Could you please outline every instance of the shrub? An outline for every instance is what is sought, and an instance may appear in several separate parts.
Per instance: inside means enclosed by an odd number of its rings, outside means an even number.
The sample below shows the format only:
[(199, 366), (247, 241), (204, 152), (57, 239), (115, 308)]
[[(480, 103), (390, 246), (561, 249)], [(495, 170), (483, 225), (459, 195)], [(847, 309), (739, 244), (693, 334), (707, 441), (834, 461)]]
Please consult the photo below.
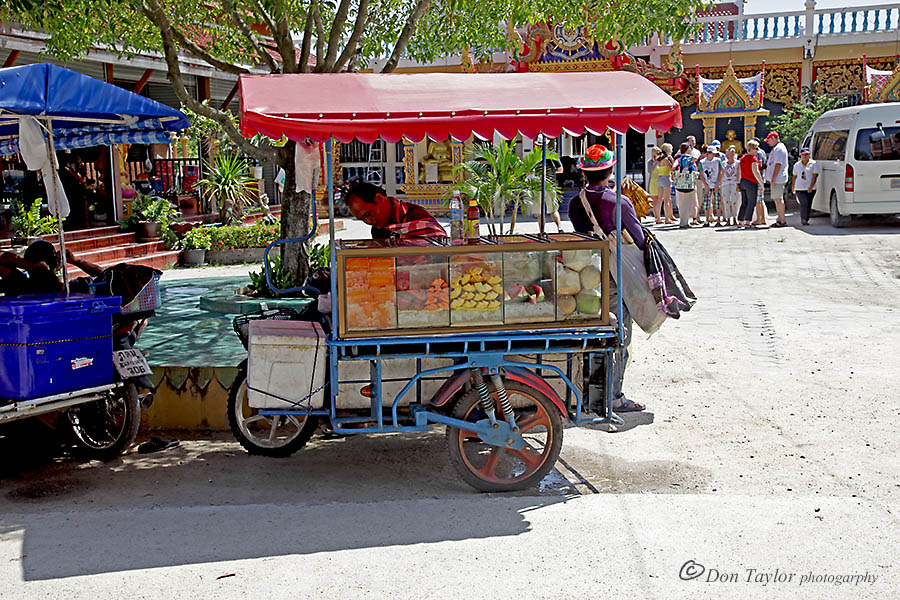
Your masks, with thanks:
[(199, 227), (189, 230), (182, 239), (181, 244), (183, 248), (188, 250), (193, 249), (202, 249), (209, 250), (211, 247), (211, 241), (210, 228), (206, 227)]
[(246, 248), (258, 248), (263, 247), (280, 238), (280, 222), (272, 224), (260, 222), (249, 226), (232, 226), (232, 225), (210, 228), (210, 250), (226, 250)]

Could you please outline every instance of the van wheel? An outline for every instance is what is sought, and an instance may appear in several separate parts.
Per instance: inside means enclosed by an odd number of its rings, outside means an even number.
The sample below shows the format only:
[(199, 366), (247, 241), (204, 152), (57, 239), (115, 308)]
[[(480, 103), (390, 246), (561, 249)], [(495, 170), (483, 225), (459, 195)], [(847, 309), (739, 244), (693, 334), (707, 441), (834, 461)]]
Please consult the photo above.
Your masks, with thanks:
[(830, 200), (829, 211), (830, 223), (833, 228), (840, 228), (844, 227), (850, 222), (850, 217), (841, 215), (838, 208), (838, 201), (836, 191), (832, 190)]

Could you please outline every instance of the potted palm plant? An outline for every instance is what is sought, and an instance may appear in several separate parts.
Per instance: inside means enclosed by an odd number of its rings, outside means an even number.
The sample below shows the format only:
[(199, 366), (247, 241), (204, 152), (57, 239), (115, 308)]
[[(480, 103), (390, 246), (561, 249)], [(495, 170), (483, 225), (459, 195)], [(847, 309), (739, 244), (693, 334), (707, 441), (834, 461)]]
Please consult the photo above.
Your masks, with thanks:
[(251, 176), (246, 160), (237, 154), (230, 152), (222, 152), (216, 156), (213, 164), (207, 163), (207, 175), (196, 184), (214, 206), (218, 206), (220, 221), (225, 223), (242, 220), (244, 208), (252, 203), (253, 199), (252, 191), (255, 182)]
[(181, 240), (181, 244), (183, 249), (183, 261), (186, 266), (199, 266), (204, 264), (206, 259), (206, 253), (211, 247), (211, 239), (209, 229), (204, 227), (198, 227), (188, 231)]
[(49, 215), (41, 216), (42, 199), (38, 198), (33, 201), (29, 209), (20, 202), (16, 202), (12, 219), (12, 228), (15, 233), (11, 243), (15, 246), (26, 246), (42, 236), (58, 232), (58, 222), (55, 216)]
[[(519, 208), (531, 208), (531, 212), (539, 211), (542, 185), (542, 153), (536, 149), (527, 153), (520, 159), (516, 153), (514, 141), (502, 141), (496, 145), (485, 143), (476, 144), (468, 160), (455, 168), (455, 172), (464, 171), (465, 179), (456, 186), (465, 196), (475, 199), (483, 213), (487, 216), (490, 235), (510, 234), (514, 232)], [(548, 169), (544, 186), (548, 210), (552, 210), (559, 204), (559, 192), (553, 171)], [(508, 231), (504, 231), (504, 215), (511, 206), (512, 212)], [(556, 154), (548, 153), (547, 160), (556, 160)]]

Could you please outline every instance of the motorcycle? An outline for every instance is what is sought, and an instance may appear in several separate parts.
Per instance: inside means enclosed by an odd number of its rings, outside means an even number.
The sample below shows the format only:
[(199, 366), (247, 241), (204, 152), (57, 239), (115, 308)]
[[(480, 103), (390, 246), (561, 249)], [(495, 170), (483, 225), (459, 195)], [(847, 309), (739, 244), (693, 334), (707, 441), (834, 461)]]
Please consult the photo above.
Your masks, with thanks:
[[(0, 399), (0, 425), (40, 415), (46, 423), (48, 414), (57, 413), (56, 426), (64, 441), (71, 444), (74, 453), (84, 458), (105, 461), (111, 460), (123, 453), (134, 443), (140, 426), (141, 411), (149, 408), (153, 400), (151, 393), (152, 385), (147, 376), (152, 373), (141, 351), (134, 347), (148, 321), (155, 313), (160, 301), (158, 282), (160, 272), (155, 270), (135, 295), (128, 289), (134, 285), (128, 275), (128, 269), (119, 269), (127, 275), (117, 285), (111, 281), (82, 282), (93, 294), (103, 296), (114, 295), (122, 297), (121, 311), (113, 315), (112, 342), (112, 382), (52, 395), (4, 402)], [(86, 359), (72, 359), (71, 369), (80, 368), (76, 361)], [(116, 267), (135, 268), (130, 265), (120, 265)]]

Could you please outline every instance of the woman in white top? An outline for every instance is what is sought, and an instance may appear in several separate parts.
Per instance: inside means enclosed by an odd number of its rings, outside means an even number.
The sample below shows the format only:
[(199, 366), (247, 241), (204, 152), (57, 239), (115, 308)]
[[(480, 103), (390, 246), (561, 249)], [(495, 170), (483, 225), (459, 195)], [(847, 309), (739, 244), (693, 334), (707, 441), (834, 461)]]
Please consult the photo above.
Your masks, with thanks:
[(802, 148), (800, 152), (801, 158), (793, 167), (793, 173), (792, 188), (797, 196), (800, 205), (801, 221), (801, 225), (806, 226), (809, 224), (809, 220), (813, 199), (816, 192), (816, 184), (820, 171), (818, 163), (810, 158), (810, 152), (809, 148)]
[(736, 158), (736, 153), (734, 147), (732, 146), (726, 150), (726, 159), (722, 166), (723, 176), (721, 188), (721, 199), (724, 215), (726, 225), (737, 225), (738, 213), (741, 199), (739, 190), (740, 174), (740, 165)]

